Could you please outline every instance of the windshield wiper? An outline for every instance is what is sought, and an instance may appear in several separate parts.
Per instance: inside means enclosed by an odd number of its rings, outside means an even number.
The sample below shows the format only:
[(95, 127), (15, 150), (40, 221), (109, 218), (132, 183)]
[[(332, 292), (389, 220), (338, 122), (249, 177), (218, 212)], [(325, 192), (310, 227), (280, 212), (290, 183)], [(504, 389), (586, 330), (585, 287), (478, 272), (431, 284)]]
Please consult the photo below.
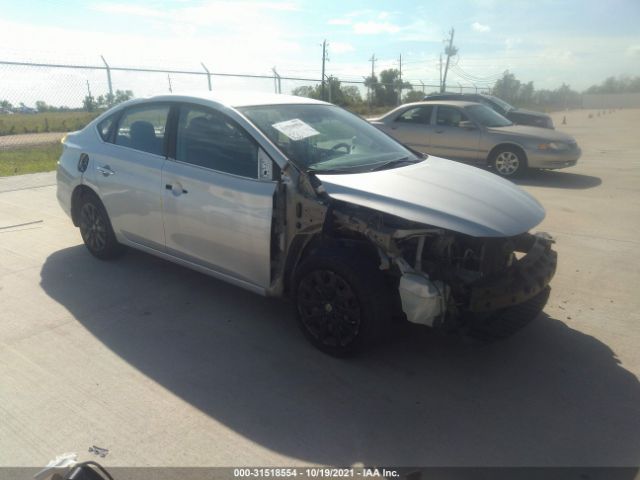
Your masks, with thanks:
[(400, 164), (405, 163), (417, 163), (423, 160), (411, 160), (407, 157), (403, 157), (403, 158), (392, 160), (376, 166), (369, 171), (377, 171), (391, 168)]

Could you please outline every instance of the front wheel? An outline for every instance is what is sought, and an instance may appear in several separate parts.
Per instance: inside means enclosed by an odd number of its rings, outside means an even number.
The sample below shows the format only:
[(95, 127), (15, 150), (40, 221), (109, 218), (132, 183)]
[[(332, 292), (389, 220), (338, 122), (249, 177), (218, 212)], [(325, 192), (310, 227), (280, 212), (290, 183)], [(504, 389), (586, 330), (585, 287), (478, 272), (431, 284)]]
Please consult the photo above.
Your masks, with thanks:
[(294, 302), (300, 327), (308, 340), (316, 347), (328, 354), (341, 357), (355, 353), (380, 338), (391, 320), (391, 295), (382, 273), (372, 260), (352, 256), (346, 252), (312, 255), (298, 267), (295, 278)]
[(493, 155), (490, 162), (491, 165), (495, 170), (497, 174), (503, 177), (512, 178), (519, 176), (527, 169), (527, 163), (524, 154), (517, 149), (509, 147), (504, 147), (497, 150)]

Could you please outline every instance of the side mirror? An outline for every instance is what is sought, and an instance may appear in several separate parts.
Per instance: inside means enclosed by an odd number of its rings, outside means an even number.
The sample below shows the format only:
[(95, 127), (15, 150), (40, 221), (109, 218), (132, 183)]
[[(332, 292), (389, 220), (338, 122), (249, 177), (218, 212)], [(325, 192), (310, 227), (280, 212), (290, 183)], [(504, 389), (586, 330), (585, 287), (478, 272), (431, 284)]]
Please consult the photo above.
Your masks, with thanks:
[(458, 127), (461, 128), (468, 130), (473, 130), (477, 129), (477, 128), (473, 122), (466, 120), (468, 121), (461, 121), (458, 123)]

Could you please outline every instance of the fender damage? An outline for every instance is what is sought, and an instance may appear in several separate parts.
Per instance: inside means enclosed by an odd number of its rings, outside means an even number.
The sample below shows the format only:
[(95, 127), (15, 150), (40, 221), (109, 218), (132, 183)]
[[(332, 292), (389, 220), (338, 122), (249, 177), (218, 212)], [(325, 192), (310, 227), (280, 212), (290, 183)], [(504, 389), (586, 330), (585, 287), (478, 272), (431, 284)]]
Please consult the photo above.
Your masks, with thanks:
[[(312, 240), (346, 241), (377, 251), (379, 267), (393, 280), (405, 317), (411, 322), (435, 327), (458, 328), (466, 323), (481, 321), (492, 315), (520, 306), (527, 306), (543, 297), (555, 272), (557, 259), (549, 235), (527, 233), (544, 218), (544, 210), (535, 199), (509, 182), (471, 167), (430, 157), (429, 161), (413, 166), (385, 171), (350, 175), (307, 175), (291, 170), (285, 176), (275, 200), (273, 274), (275, 295), (286, 290), (286, 279), (295, 269), (307, 246)], [(453, 185), (447, 184), (452, 178), (460, 180)]]

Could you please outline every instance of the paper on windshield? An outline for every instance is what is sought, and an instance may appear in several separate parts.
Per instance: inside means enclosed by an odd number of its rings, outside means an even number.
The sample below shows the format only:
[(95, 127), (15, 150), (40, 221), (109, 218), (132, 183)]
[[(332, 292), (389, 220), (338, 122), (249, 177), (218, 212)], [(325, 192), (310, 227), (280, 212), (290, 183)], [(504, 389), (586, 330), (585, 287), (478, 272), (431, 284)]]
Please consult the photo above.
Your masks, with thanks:
[(298, 118), (273, 124), (272, 126), (292, 140), (297, 141), (320, 134), (319, 132)]

